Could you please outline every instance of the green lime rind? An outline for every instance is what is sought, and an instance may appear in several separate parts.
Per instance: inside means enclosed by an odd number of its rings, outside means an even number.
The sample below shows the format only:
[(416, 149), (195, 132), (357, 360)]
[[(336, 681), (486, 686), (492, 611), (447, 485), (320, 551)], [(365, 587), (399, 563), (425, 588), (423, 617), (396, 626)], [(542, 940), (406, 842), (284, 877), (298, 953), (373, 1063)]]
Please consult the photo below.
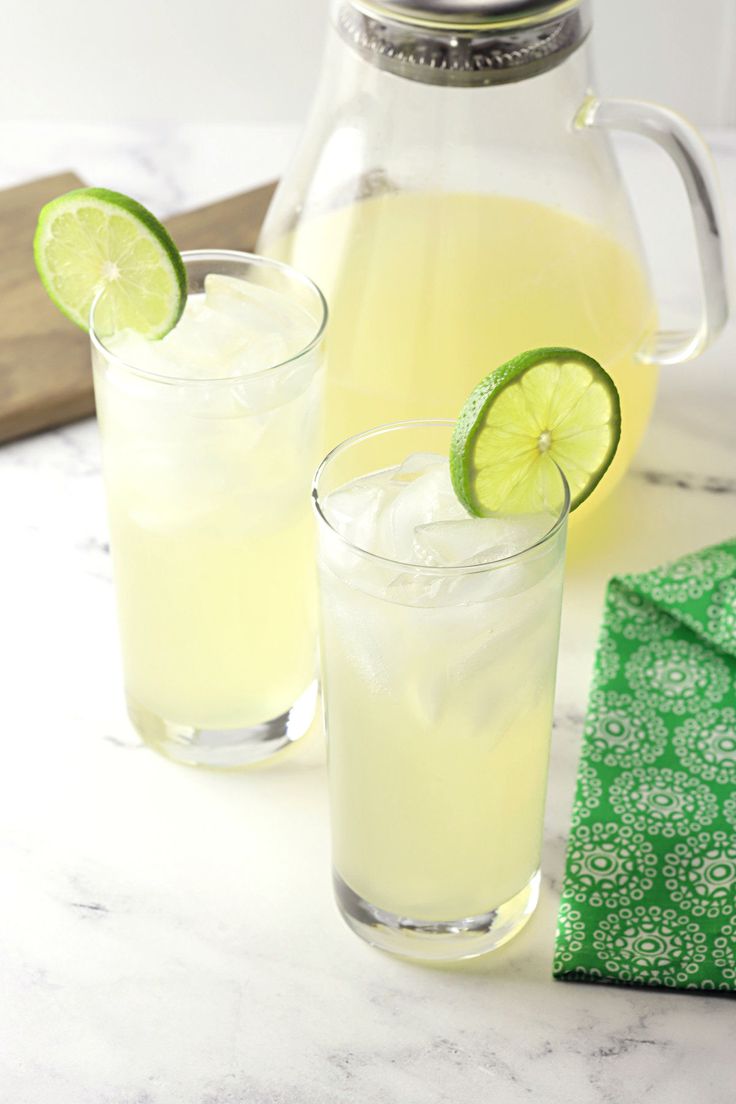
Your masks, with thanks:
[(620, 440), (621, 417), (619, 393), (609, 375), (595, 359), (580, 351), (560, 346), (524, 351), (489, 374), (471, 393), (457, 420), (451, 444), (450, 469), (455, 494), (473, 517), (532, 511), (559, 498), (559, 467), (570, 485), (572, 511), (590, 496), (610, 465)]
[(151, 340), (161, 338), (176, 325), (185, 307), (187, 294), (187, 276), (181, 256), (169, 233), (149, 211), (134, 199), (117, 192), (102, 188), (79, 188), (58, 197), (46, 204), (40, 212), (33, 245), (36, 267), (47, 294), (62, 313), (83, 330), (89, 331), (92, 305), (97, 295), (103, 291), (95, 309), (95, 330), (104, 336), (125, 328), (136, 330)]

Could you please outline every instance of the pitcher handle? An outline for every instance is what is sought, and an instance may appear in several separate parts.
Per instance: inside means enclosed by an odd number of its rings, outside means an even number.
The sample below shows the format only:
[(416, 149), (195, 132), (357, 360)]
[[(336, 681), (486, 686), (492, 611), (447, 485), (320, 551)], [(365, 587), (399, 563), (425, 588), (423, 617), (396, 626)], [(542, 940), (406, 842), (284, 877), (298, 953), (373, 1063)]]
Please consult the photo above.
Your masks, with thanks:
[(660, 330), (651, 335), (639, 352), (639, 358), (647, 363), (666, 365), (684, 362), (699, 354), (711, 343), (724, 327), (729, 317), (729, 297), (725, 253), (723, 245), (723, 223), (714, 171), (707, 146), (695, 128), (674, 112), (654, 104), (621, 99), (601, 100), (591, 97), (583, 105), (575, 121), (576, 126), (630, 131), (653, 140), (668, 154), (678, 169), (688, 194), (694, 226), (702, 287), (702, 311), (700, 320), (694, 332)]

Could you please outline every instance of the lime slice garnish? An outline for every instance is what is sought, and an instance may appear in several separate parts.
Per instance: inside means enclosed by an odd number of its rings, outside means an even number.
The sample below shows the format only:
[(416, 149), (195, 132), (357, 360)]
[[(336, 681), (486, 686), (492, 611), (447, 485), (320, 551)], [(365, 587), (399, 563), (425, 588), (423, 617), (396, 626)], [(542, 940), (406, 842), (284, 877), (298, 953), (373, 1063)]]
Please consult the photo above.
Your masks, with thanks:
[(182, 259), (168, 232), (146, 208), (127, 196), (103, 188), (83, 188), (66, 193), (45, 205), (40, 213), (34, 240), (34, 257), (41, 280), (52, 301), (72, 321), (86, 331), (89, 327), (90, 311), (95, 295), (105, 289), (95, 310), (95, 329), (104, 336), (126, 328), (152, 339), (160, 338), (172, 329), (180, 317), (186, 303), (187, 281)]
[(468, 511), (476, 516), (537, 511), (541, 505), (559, 501), (559, 468), (563, 471), (570, 487), (572, 510), (588, 497), (609, 466), (619, 443), (621, 418), (619, 396), (612, 379), (595, 359), (577, 350), (565, 348), (543, 348), (524, 352), (492, 372), (473, 390), (458, 419), (451, 444), (450, 463), (454, 491)]

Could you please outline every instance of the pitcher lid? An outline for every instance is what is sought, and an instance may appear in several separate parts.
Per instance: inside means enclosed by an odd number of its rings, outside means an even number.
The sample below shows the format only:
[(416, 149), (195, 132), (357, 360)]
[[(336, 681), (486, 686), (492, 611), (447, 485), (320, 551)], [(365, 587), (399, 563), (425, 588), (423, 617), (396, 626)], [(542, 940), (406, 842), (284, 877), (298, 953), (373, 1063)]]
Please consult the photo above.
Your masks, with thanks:
[(419, 21), (455, 25), (482, 24), (532, 19), (561, 13), (577, 6), (581, 0), (357, 0), (356, 7), (370, 10), (378, 15), (383, 14), (390, 17), (411, 22)]
[(337, 25), (340, 33), (366, 60), (398, 76), (426, 83), (460, 86), (481, 86), (519, 81), (555, 67), (579, 46), (590, 30), (589, 0), (341, 0), (337, 6)]

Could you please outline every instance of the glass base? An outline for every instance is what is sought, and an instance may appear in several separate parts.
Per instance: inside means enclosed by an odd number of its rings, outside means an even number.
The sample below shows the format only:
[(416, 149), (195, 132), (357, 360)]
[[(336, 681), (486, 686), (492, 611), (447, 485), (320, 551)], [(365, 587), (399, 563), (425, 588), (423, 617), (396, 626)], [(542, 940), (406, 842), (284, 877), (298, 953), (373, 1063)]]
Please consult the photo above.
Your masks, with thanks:
[(514, 937), (525, 925), (536, 907), (539, 895), (540, 875), (538, 870), (522, 890), (507, 901), (483, 914), (455, 920), (433, 922), (413, 919), (386, 911), (370, 904), (354, 892), (337, 873), (333, 872), (334, 889), (339, 909), (348, 926), (368, 943), (380, 949), (411, 959), (427, 961), (454, 961), (476, 957), (496, 949)]
[(170, 721), (152, 712), (135, 701), (130, 695), (126, 696), (129, 717), (144, 742), (156, 751), (181, 764), (221, 769), (236, 769), (256, 766), (291, 747), (307, 732), (314, 718), (319, 686), (315, 680), (288, 711), (280, 716), (257, 725), (238, 728), (201, 728)]

